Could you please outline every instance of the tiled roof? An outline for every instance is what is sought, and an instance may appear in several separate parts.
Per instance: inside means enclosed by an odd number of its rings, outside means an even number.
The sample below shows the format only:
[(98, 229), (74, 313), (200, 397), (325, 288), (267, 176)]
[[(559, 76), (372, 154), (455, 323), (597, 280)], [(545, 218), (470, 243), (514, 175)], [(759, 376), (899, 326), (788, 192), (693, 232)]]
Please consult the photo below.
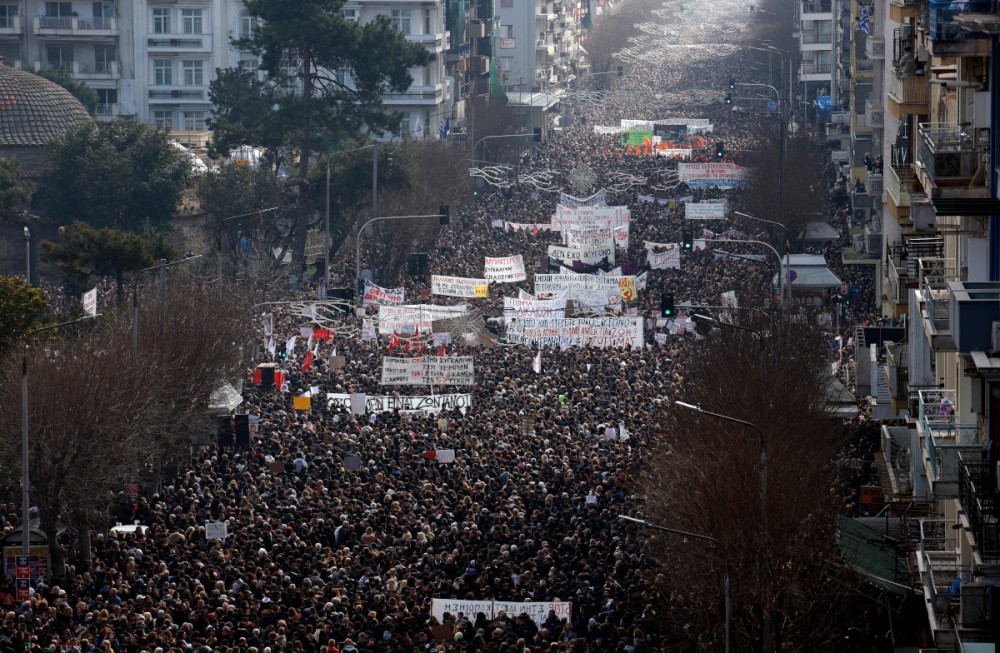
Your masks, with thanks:
[(36, 75), (0, 63), (0, 146), (40, 146), (71, 129), (92, 120), (80, 102), (71, 94), (60, 86)]

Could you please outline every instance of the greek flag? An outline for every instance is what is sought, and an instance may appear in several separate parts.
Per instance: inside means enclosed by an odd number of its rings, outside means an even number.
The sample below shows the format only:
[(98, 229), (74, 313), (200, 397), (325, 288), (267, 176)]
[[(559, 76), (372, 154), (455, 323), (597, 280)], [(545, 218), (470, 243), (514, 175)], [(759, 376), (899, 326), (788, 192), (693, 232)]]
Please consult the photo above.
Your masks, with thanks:
[(859, 10), (859, 13), (857, 29), (867, 36), (871, 34), (872, 26), (870, 19), (870, 12), (868, 6), (862, 5)]

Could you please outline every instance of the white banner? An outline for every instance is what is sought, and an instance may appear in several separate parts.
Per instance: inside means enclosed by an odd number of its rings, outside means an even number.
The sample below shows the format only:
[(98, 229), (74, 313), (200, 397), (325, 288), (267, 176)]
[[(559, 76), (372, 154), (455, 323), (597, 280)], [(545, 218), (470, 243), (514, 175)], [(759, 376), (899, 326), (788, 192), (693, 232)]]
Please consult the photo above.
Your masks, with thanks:
[(409, 333), (414, 333), (418, 327), (421, 332), (432, 333), (432, 321), (463, 315), (467, 308), (465, 304), (449, 306), (421, 304), (417, 305), (387, 306), (383, 305), (379, 307), (379, 315), (378, 332), (385, 335), (404, 332)]
[(586, 198), (578, 198), (567, 194), (563, 192), (560, 195), (560, 201), (559, 203), (572, 208), (583, 207), (602, 206), (606, 205), (606, 194), (604, 189)]
[(379, 305), (401, 305), (404, 300), (405, 289), (402, 287), (391, 289), (382, 288), (365, 279), (365, 289), (363, 297), (363, 304), (365, 307)]
[(654, 153), (659, 156), (689, 158), (692, 156), (692, 149), (688, 148), (654, 148)]
[[(408, 412), (420, 411), (431, 414), (436, 414), (443, 410), (459, 409), (463, 414), (472, 404), (472, 394), (449, 394), (447, 395), (417, 396), (367, 396), (365, 406), (366, 412), (375, 414), (395, 412), (397, 410)], [(351, 409), (351, 395), (346, 393), (327, 393), (327, 399), (330, 409), (339, 407), (347, 410)]]
[(720, 202), (711, 202), (685, 203), (685, 218), (690, 219), (720, 219), (725, 218), (726, 210), (726, 202), (724, 200)]
[(619, 292), (620, 290), (617, 279), (610, 277), (602, 277), (590, 275), (572, 274), (535, 274), (534, 279), (534, 287), (535, 295), (540, 299), (550, 299), (555, 295), (560, 295), (566, 291), (585, 290), (603, 290)]
[(543, 223), (517, 223), (506, 221), (504, 224), (506, 229), (510, 229), (516, 231), (520, 231), (524, 230), (533, 232), (548, 231), (559, 231), (558, 225)]
[(570, 248), (579, 249), (603, 249), (612, 247), (615, 241), (615, 232), (610, 226), (604, 227), (597, 227), (578, 225), (571, 225), (564, 232), (566, 246)]
[(567, 302), (565, 298), (561, 299), (541, 300), (504, 297), (504, 323), (509, 324), (512, 319), (523, 319), (529, 317), (549, 317), (564, 318)]
[(535, 624), (541, 627), (548, 617), (550, 611), (554, 612), (558, 619), (572, 621), (572, 602), (534, 602), (455, 599), (446, 599), (432, 598), (431, 615), (436, 618), (438, 622), (443, 622), (445, 613), (449, 613), (456, 617), (461, 613), (474, 620), (480, 611), (489, 619), (497, 618), (502, 611), (512, 618), (523, 613), (528, 615)]
[(82, 304), (84, 313), (91, 316), (96, 316), (97, 312), (98, 295), (96, 287), (82, 294)]
[(728, 162), (724, 163), (678, 163), (678, 178), (692, 188), (717, 187), (723, 189), (742, 187), (746, 182), (746, 170), (735, 163)]
[(612, 347), (622, 347), (641, 348), (643, 344), (643, 317), (603, 317), (601, 318), (529, 318), (512, 323), (508, 328), (507, 335), (510, 341), (517, 344), (557, 347), (588, 347), (602, 349)]
[(519, 254), (515, 256), (499, 257), (485, 257), (485, 268), (484, 275), (487, 280), (502, 283), (518, 282), (526, 280), (526, 274), (523, 260), (523, 256)]
[(558, 204), (552, 219), (553, 224), (564, 230), (571, 226), (592, 227), (607, 227), (616, 228), (630, 223), (630, 211), (627, 206), (574, 207)]
[(681, 249), (679, 245), (675, 243), (662, 244), (648, 241), (644, 241), (644, 245), (647, 250), (647, 261), (651, 269), (681, 269)]
[(432, 275), (431, 282), (431, 293), (435, 295), (464, 298), (487, 298), (489, 294), (489, 282), (485, 279), (478, 279), (436, 275)]
[(385, 356), (382, 362), (381, 385), (474, 385), (474, 376), (473, 357), (469, 356), (442, 357), (438, 356), (427, 356), (412, 358), (389, 357)]
[(615, 251), (613, 246), (587, 250), (556, 246), (548, 246), (548, 253), (549, 258), (561, 261), (569, 266), (576, 261), (591, 265), (598, 264), (605, 260), (613, 264), (615, 261)]
[(630, 227), (629, 223), (613, 229), (615, 244), (625, 252), (628, 252), (629, 242), (629, 235)]

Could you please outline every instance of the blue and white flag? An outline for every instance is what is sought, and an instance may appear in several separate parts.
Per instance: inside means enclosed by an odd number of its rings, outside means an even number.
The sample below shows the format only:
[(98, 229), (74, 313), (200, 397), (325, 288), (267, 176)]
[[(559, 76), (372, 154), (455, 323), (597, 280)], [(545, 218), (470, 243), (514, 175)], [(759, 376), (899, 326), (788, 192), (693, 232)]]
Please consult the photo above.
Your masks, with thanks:
[(870, 12), (868, 6), (862, 5), (859, 9), (859, 13), (857, 29), (867, 36), (871, 34), (872, 26), (870, 19)]

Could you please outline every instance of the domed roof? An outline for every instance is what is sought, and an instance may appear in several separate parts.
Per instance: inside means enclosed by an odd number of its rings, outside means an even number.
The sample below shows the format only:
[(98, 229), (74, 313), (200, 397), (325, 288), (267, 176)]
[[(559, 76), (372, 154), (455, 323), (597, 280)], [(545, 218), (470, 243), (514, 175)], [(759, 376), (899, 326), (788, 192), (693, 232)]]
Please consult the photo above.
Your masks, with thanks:
[(69, 92), (60, 86), (37, 75), (10, 67), (0, 62), (0, 146), (40, 146), (74, 128), (93, 120), (81, 103)]

